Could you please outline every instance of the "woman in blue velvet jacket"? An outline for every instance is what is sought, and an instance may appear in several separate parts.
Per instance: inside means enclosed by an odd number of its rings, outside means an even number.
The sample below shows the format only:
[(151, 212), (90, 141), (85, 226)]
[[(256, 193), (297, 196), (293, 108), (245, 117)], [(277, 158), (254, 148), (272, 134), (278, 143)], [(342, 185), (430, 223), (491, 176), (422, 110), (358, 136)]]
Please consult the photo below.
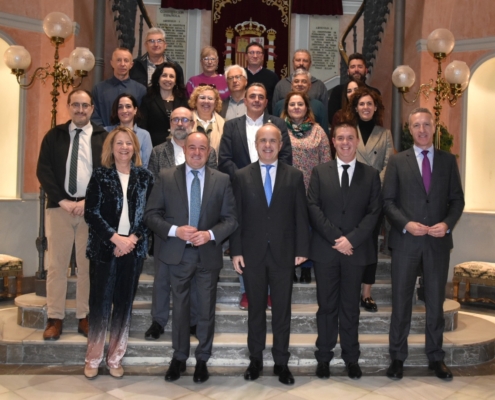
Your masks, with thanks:
[(87, 188), (85, 207), (85, 219), (89, 227), (89, 236), (86, 254), (90, 261), (90, 306), (88, 344), (84, 374), (90, 380), (98, 375), (98, 367), (103, 357), (108, 321), (111, 313), (110, 337), (106, 362), (112, 376), (120, 379), (124, 373), (121, 362), (126, 350), (130, 324), (132, 306), (147, 249), (147, 229), (143, 220), (145, 205), (153, 185), (153, 176), (148, 170), (141, 167), (142, 163), (140, 155), (139, 142), (135, 133), (129, 128), (119, 126), (108, 135), (103, 145), (102, 156), (102, 167), (95, 169)]

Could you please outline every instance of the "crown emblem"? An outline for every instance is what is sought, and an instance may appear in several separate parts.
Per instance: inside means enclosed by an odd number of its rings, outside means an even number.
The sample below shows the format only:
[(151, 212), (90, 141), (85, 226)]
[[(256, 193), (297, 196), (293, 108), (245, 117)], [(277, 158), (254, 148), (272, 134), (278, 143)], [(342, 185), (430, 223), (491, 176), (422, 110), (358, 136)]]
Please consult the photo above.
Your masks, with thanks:
[(265, 26), (259, 23), (254, 21), (253, 22), (251, 17), (249, 21), (245, 21), (236, 25), (235, 29), (240, 36), (246, 36), (251, 35), (258, 36), (258, 37), (263, 35), (266, 30)]

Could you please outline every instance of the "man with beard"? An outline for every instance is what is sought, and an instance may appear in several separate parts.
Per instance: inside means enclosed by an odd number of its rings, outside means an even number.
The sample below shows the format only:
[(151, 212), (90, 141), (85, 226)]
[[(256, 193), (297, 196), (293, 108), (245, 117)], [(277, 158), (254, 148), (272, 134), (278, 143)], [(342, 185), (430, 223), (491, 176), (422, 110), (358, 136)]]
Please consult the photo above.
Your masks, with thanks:
[[(363, 55), (359, 53), (355, 53), (349, 56), (348, 67), (348, 77), (358, 81), (365, 83), (366, 77), (368, 70), (366, 66), (366, 62)], [(347, 87), (347, 82), (334, 87), (332, 90), (328, 104), (328, 120), (331, 121), (333, 120), (334, 114), (342, 108), (342, 100), (343, 92)], [(366, 85), (369, 88), (376, 91), (379, 94), (381, 94), (379, 90), (370, 86)]]
[[(273, 107), (275, 108), (276, 103), (281, 100), (285, 100), (286, 95), (292, 90), (292, 81), (295, 77), (294, 72), (299, 69), (310, 70), (312, 62), (310, 52), (305, 49), (299, 49), (294, 52), (293, 61), (292, 75), (280, 81), (275, 88), (272, 101)], [(324, 83), (320, 80), (312, 76), (311, 81), (311, 86), (307, 94), (310, 99), (315, 99), (321, 101), (326, 110), (329, 101), (328, 92)]]
[[(178, 107), (172, 113), (170, 119), (171, 134), (164, 143), (154, 147), (150, 159), (148, 168), (157, 180), (161, 170), (172, 168), (185, 162), (184, 148), (187, 135), (192, 132), (194, 124), (192, 111), (183, 107)], [(158, 257), (154, 257), (155, 272), (153, 288), (151, 312), (152, 318), (152, 324), (145, 334), (145, 340), (157, 340), (163, 332), (168, 321), (170, 309), (170, 278), (168, 265), (161, 262)], [(190, 330), (192, 334), (195, 334), (197, 322), (197, 293), (195, 285), (195, 280), (193, 278), (191, 290), (191, 307)], [(207, 164), (211, 169), (217, 169), (216, 154), (214, 149), (211, 150)], [(154, 240), (154, 254), (158, 256), (159, 252), (158, 245), (159, 241)]]

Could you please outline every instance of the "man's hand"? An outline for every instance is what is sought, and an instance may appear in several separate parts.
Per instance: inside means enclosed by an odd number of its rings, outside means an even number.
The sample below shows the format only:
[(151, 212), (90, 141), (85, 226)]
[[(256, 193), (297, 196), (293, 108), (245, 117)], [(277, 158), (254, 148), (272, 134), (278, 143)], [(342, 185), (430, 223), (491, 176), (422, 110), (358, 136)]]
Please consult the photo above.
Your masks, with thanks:
[(295, 259), (295, 265), (299, 265), (303, 263), (307, 260), (307, 257), (300, 257), (296, 256)]
[(72, 201), (65, 199), (63, 200), (62, 200), (58, 203), (61, 208), (68, 213), (72, 215), (73, 213), (74, 208), (76, 207), (76, 203)]
[(243, 274), (243, 269), (241, 268), (245, 268), (245, 265), (244, 260), (242, 255), (240, 256), (233, 256), (232, 260), (235, 271), (240, 274)]
[(74, 202), (74, 207), (72, 213), (72, 215), (77, 216), (83, 216), (84, 214), (84, 212), (85, 200), (80, 200), (82, 201)]
[(448, 225), (443, 222), (441, 222), (436, 224), (429, 228), (428, 233), (428, 235), (435, 237), (444, 237), (448, 229)]
[(207, 231), (198, 231), (191, 235), (191, 236), (189, 240), (194, 246), (200, 246), (210, 241), (211, 237), (209, 232)]
[(417, 222), (411, 221), (406, 224), (405, 228), (407, 232), (408, 232), (414, 236), (423, 236), (427, 234), (430, 228), (427, 226)]
[(191, 238), (193, 234), (197, 232), (197, 228), (187, 225), (183, 225), (185, 226), (181, 226), (176, 229), (176, 236), (185, 241), (191, 241)]
[(341, 237), (335, 240), (336, 245), (331, 248), (335, 249), (345, 255), (352, 255), (353, 253), (352, 245), (351, 244), (345, 236), (341, 236)]

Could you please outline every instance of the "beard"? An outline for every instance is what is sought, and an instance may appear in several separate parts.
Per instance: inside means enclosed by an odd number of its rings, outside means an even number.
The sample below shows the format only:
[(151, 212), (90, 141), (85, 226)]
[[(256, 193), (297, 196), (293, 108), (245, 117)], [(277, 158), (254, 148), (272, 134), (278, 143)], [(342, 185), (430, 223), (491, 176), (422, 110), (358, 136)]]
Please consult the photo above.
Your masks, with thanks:
[(358, 72), (357, 72), (353, 74), (348, 74), (349, 78), (353, 79), (357, 81), (365, 82), (366, 78), (366, 76)]
[(184, 129), (176, 128), (172, 133), (173, 137), (178, 140), (184, 140), (187, 136), (189, 134), (188, 130)]

